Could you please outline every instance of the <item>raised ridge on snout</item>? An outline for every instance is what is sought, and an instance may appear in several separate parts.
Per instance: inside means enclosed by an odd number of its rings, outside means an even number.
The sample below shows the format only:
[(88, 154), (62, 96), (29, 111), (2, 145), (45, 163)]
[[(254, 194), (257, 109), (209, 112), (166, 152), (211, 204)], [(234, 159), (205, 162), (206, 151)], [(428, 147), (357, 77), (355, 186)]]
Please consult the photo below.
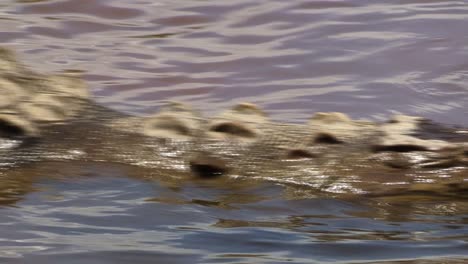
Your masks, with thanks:
[(269, 122), (264, 112), (256, 105), (249, 103), (240, 103), (228, 110), (209, 120), (207, 128), (207, 133), (210, 138), (221, 140), (231, 139), (246, 142), (252, 142), (259, 138), (263, 133), (261, 127)]
[(169, 102), (161, 108), (160, 112), (152, 116), (143, 119), (143, 134), (148, 136), (168, 139), (183, 140), (191, 140), (199, 133), (201, 126), (201, 118), (197, 112), (187, 105), (177, 102)]
[(324, 144), (329, 145), (335, 145), (348, 143), (367, 136), (371, 136), (375, 134), (377, 130), (376, 124), (368, 121), (354, 120), (342, 113), (336, 112), (319, 112), (314, 114), (307, 124), (310, 132), (309, 140), (308, 141), (310, 145)]
[(396, 115), (391, 118), (389, 122), (379, 125), (379, 129), (381, 133), (381, 136), (377, 143), (372, 146), (376, 152), (383, 151), (407, 152), (418, 151), (437, 151), (445, 148), (449, 148), (453, 145), (447, 141), (432, 139), (425, 139), (417, 137), (416, 133), (421, 125), (425, 120), (424, 118), (404, 115)]
[(173, 138), (188, 139), (192, 137), (194, 132), (187, 123), (175, 116), (167, 115), (159, 115), (159, 116), (145, 120), (143, 131), (145, 135), (156, 137), (167, 138)]

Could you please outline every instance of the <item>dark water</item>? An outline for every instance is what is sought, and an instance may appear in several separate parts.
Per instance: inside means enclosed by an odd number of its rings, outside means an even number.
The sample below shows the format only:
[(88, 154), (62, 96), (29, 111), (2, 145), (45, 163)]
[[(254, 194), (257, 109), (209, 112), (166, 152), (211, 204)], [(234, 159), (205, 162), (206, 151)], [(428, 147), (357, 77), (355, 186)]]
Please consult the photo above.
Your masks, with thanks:
[[(206, 113), (213, 114), (238, 102), (248, 101), (263, 106), (275, 121), (302, 122), (317, 111), (343, 111), (355, 118), (383, 119), (396, 112), (423, 116), (446, 123), (468, 126), (468, 2), (436, 0), (260, 1), (187, 1), (73, 0), (51, 1), (5, 0), (0, 2), (0, 44), (16, 49), (24, 62), (44, 72), (72, 69), (81, 70), (98, 102), (122, 111), (141, 114), (156, 112), (163, 100), (179, 100), (189, 102)], [(340, 198), (325, 197), (307, 188), (292, 188), (271, 183), (219, 178), (213, 181), (162, 179), (148, 171), (116, 164), (63, 164), (45, 163), (19, 169), (0, 176), (0, 263), (354, 263), (371, 262), (406, 263), (463, 263), (468, 260), (468, 201), (454, 198), (411, 197), (390, 199)]]

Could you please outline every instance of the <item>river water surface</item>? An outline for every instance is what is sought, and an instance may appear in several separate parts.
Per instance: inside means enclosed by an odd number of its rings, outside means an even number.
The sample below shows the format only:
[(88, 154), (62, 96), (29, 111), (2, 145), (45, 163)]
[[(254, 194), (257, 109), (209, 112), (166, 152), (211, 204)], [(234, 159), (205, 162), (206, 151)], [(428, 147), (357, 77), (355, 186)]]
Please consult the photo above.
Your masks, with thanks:
[[(303, 122), (316, 111), (342, 111), (354, 118), (382, 120), (397, 112), (422, 116), (441, 122), (468, 126), (468, 1), (434, 0), (346, 0), (324, 1), (284, 0), (246, 1), (154, 0), (1, 0), (0, 5), (0, 44), (15, 49), (23, 62), (42, 72), (69, 70), (82, 72), (96, 100), (102, 104), (120, 111), (140, 115), (156, 112), (165, 99), (189, 102), (209, 116), (240, 102), (253, 102), (265, 109), (274, 121)], [(44, 164), (24, 168), (0, 179), (0, 263), (364, 263), (465, 263), (468, 259), (468, 203), (465, 198), (384, 200), (363, 198), (341, 199), (321, 196), (306, 188), (293, 188), (272, 183), (225, 179), (211, 181), (159, 179), (135, 168), (113, 164)]]

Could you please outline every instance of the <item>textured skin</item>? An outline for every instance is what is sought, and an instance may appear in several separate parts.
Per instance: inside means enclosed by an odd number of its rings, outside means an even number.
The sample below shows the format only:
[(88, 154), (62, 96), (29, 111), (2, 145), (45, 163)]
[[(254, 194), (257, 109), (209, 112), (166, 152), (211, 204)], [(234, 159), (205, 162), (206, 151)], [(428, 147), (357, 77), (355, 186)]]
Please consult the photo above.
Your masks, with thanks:
[(317, 113), (304, 125), (277, 123), (270, 121), (264, 112), (254, 105), (246, 103), (240, 104), (216, 117), (205, 118), (188, 106), (180, 103), (170, 103), (157, 114), (147, 117), (129, 116), (98, 105), (91, 100), (85, 84), (77, 77), (70, 74), (47, 76), (32, 72), (18, 63), (10, 51), (0, 48), (0, 151), (0, 170), (7, 171), (33, 162), (80, 161), (114, 162), (150, 168), (159, 174), (177, 177), (194, 177), (235, 176), (269, 180), (312, 188), (329, 193), (355, 193), (372, 195), (425, 194), (436, 194), (446, 196), (465, 195), (468, 188), (468, 130), (431, 123), (423, 118), (400, 115), (383, 124), (351, 120), (343, 113)]

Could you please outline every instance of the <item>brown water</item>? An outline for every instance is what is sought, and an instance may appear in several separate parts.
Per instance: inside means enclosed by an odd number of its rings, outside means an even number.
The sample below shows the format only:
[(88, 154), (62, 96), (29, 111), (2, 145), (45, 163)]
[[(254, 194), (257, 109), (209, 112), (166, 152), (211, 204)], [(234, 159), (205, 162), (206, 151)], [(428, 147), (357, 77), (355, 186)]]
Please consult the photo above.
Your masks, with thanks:
[[(141, 114), (155, 112), (164, 100), (179, 100), (189, 102), (206, 113), (213, 114), (238, 102), (247, 101), (263, 106), (275, 121), (302, 122), (317, 111), (342, 111), (355, 118), (383, 119), (396, 112), (423, 116), (442, 122), (468, 126), (468, 1), (428, 0), (259, 1), (75, 0), (2, 0), (0, 4), (0, 44), (17, 50), (22, 60), (34, 68), (46, 72), (70, 69), (82, 71), (89, 83), (96, 100), (107, 106), (130, 113)], [(0, 184), (0, 263), (349, 263), (375, 262), (408, 263), (461, 263), (468, 260), (468, 204), (467, 199), (415, 197), (388, 200), (359, 197), (340, 199), (322, 196), (307, 188), (293, 188), (265, 182), (248, 182), (232, 179), (183, 182), (160, 178), (147, 171), (116, 164), (46, 164), (27, 167), (2, 176)]]

